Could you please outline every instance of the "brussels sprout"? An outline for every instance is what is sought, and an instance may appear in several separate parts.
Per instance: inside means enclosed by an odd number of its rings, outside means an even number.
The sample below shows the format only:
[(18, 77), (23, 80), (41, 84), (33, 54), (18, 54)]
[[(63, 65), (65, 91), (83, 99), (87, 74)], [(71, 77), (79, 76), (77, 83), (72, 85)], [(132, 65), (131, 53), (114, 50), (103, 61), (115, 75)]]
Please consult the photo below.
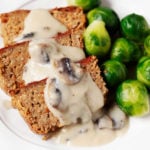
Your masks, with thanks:
[(122, 35), (131, 40), (140, 41), (142, 40), (147, 36), (149, 28), (148, 24), (146, 20), (143, 16), (136, 14), (132, 13), (134, 14), (130, 14), (125, 17), (121, 20), (121, 29)]
[(127, 114), (133, 116), (143, 116), (149, 113), (149, 97), (148, 92), (144, 84), (137, 80), (127, 80), (123, 82), (122, 83), (117, 89), (116, 96), (116, 101), (120, 108)]
[(95, 55), (99, 57), (102, 57), (106, 55), (107, 54), (108, 54), (111, 44), (111, 40), (109, 35), (105, 27), (105, 23), (102, 21), (94, 20), (96, 21), (94, 21), (90, 24), (89, 25), (86, 29), (84, 33), (84, 41), (86, 52), (90, 55)]
[(116, 59), (121, 62), (126, 63), (134, 61), (136, 61), (141, 57), (142, 53), (138, 45), (132, 41), (129, 40), (125, 38), (117, 38), (112, 47), (111, 53), (110, 55), (111, 59)]
[(103, 76), (108, 86), (108, 87), (112, 87), (125, 80), (126, 79), (127, 71), (127, 70), (124, 64), (116, 60), (108, 60), (104, 62), (101, 67)]
[(110, 8), (104, 7), (97, 7), (99, 8), (92, 9), (92, 10), (88, 12), (87, 17), (89, 23), (93, 22), (95, 20), (101, 20), (105, 22), (106, 26), (106, 28), (110, 34), (112, 34), (116, 33), (117, 29), (118, 31), (120, 27), (120, 21), (118, 16), (115, 11)]
[(69, 5), (73, 5), (82, 7), (85, 11), (87, 11), (91, 9), (100, 5), (101, 1), (102, 0), (67, 0), (67, 1)]
[(144, 41), (144, 46), (145, 54), (149, 56), (150, 56), (150, 35), (148, 35)]
[(142, 82), (149, 88), (150, 88), (150, 56), (144, 56), (146, 57), (142, 57), (139, 62), (137, 66), (137, 79)]

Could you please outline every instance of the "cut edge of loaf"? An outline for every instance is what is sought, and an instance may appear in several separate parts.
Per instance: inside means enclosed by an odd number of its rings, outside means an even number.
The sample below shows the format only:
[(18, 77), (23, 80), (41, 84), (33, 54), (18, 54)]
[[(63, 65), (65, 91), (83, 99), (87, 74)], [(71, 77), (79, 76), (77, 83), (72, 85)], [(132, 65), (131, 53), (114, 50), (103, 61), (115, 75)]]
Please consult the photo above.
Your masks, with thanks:
[(67, 45), (75, 47), (80, 47), (78, 48), (84, 49), (83, 37), (84, 29), (79, 29), (73, 28), (75, 29), (68, 30), (68, 31), (64, 33), (60, 33), (56, 36), (54, 38), (57, 42), (63, 45)]
[(46, 83), (46, 79), (43, 79), (43, 80), (31, 83), (26, 86), (23, 86), (19, 92), (19, 93), (13, 96), (12, 99), (12, 106), (17, 109), (25, 121), (28, 125), (31, 130), (35, 133), (43, 135), (51, 131), (51, 132), (56, 130), (61, 127), (61, 125), (59, 121), (49, 110), (46, 105), (44, 99), (44, 94), (43, 96), (44, 90), (43, 92)]
[(106, 98), (108, 91), (107, 86), (106, 88), (106, 84), (101, 74), (101, 71), (99, 66), (98, 65), (98, 60), (96, 56), (89, 56), (88, 58), (84, 59), (80, 62), (82, 67), (88, 72), (89, 72), (92, 78), (100, 89), (101, 89), (104, 96), (104, 98)]
[(19, 90), (20, 86), (24, 84), (24, 83), (21, 79), (21, 74), (23, 73), (23, 69), (25, 65), (26, 64), (28, 59), (30, 58), (29, 54), (27, 50), (28, 48), (29, 42), (21, 42), (23, 43), (18, 43), (15, 45), (10, 46), (0, 49), (0, 81), (0, 86), (5, 93), (9, 95), (10, 95), (14, 94), (14, 90), (15, 88), (16, 92)]

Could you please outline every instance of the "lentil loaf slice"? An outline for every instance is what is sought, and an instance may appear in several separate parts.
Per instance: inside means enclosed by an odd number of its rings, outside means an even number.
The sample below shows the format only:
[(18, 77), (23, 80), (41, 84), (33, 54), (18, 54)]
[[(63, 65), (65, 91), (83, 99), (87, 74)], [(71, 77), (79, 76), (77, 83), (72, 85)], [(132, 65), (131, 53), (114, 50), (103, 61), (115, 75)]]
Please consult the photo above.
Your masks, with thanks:
[[(14, 11), (0, 14), (0, 25), (1, 23), (0, 29), (1, 33), (0, 31), (5, 46), (11, 45), (15, 43), (14, 40), (23, 30), (24, 28), (24, 23), (25, 19), (30, 12), (30, 10), (16, 10)], [(68, 29), (68, 30), (76, 28), (78, 30), (83, 30), (85, 27), (86, 20), (85, 15), (83, 12), (82, 8), (74, 6), (67, 6), (69, 7), (65, 7), (50, 9), (49, 11), (56, 19), (65, 25)]]
[[(44, 97), (44, 90), (46, 83), (46, 79), (40, 81), (31, 83), (19, 89), (21, 90), (13, 96), (12, 97), (12, 104), (14, 108), (18, 109), (21, 115), (27, 123), (32, 131), (38, 134), (40, 134), (44, 135), (50, 132), (57, 130), (62, 127), (61, 123), (60, 122), (52, 113), (48, 108), (45, 102)], [(98, 61), (96, 57), (95, 56), (91, 56), (83, 61), (81, 61), (81, 66), (87, 71), (91, 74), (92, 79), (96, 82), (97, 86), (101, 89), (103, 94), (106, 95), (107, 91), (107, 89), (103, 80), (100, 74), (100, 70), (97, 64)]]
[[(24, 42), (18, 43), (17, 43), (13, 45), (5, 47), (1, 49), (0, 50), (0, 86), (8, 95), (12, 95), (16, 93), (24, 83), (24, 81), (22, 78), (24, 67), (30, 57), (28, 50), (29, 48), (29, 41)], [(58, 43), (62, 45), (71, 46), (82, 48), (83, 48), (83, 40), (82, 31), (77, 29), (73, 29), (71, 30), (70, 30), (65, 33), (58, 34), (55, 38)]]

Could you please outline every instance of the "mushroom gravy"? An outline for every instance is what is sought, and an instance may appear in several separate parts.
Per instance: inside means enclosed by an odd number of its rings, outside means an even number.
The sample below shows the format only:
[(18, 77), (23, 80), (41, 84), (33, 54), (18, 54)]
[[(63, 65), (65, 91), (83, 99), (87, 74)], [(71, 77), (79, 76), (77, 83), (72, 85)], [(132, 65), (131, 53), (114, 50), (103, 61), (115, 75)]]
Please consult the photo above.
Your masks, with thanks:
[(45, 102), (50, 110), (59, 120), (63, 128), (58, 131), (53, 137), (56, 143), (61, 143), (70, 145), (85, 146), (94, 146), (110, 142), (116, 138), (118, 134), (122, 133), (126, 128), (127, 119), (125, 114), (115, 105), (111, 109), (107, 110), (104, 109), (104, 99), (103, 95), (101, 91), (96, 84), (92, 79), (89, 73), (82, 69), (78, 62), (86, 57), (83, 50), (79, 48), (68, 46), (63, 46), (59, 44), (52, 38), (46, 38), (48, 37), (52, 37), (60, 32), (65, 32), (67, 28), (51, 16), (47, 10), (32, 10), (25, 20), (25, 27), (22, 33), (15, 39), (18, 41), (22, 41), (31, 39), (35, 39), (29, 42), (29, 50), (30, 58), (24, 68), (23, 75), (23, 79), (27, 85), (30, 82), (38, 81), (47, 78), (47, 80), (44, 91), (44, 96)]
[(51, 15), (49, 11), (45, 9), (34, 9), (36, 10), (31, 10), (27, 17), (26, 18), (24, 22), (24, 28), (20, 35), (14, 40), (17, 41), (23, 41), (32, 39), (36, 39), (43, 38), (52, 37), (58, 34), (58, 33), (62, 33), (66, 31), (67, 31), (67, 27), (61, 23)]
[[(101, 91), (93, 81), (88, 73), (85, 73), (81, 80), (77, 83), (71, 84), (72, 85), (66, 84), (60, 79), (62, 78), (56, 78), (54, 85), (53, 82), (53, 78), (48, 80), (47, 83), (45, 90), (45, 100), (49, 109), (51, 110), (56, 117), (60, 120), (62, 125), (67, 125), (79, 123), (87, 123), (92, 120), (92, 118), (104, 105), (104, 99)], [(59, 90), (59, 94), (58, 92), (57, 90)]]
[(54, 39), (50, 38), (49, 39), (45, 39), (33, 40), (29, 43), (29, 53), (31, 58), (30, 58), (25, 66), (23, 74), (23, 80), (24, 80), (26, 84), (34, 81), (38, 81), (48, 77), (49, 76), (54, 76), (55, 72), (54, 68), (54, 62), (64, 57), (67, 57), (76, 62), (86, 57), (83, 50), (79, 48), (75, 47), (68, 46), (64, 46), (57, 43)]
[(114, 141), (118, 136), (123, 136), (125, 132), (127, 132), (128, 127), (127, 123), (123, 128), (116, 130), (110, 128), (106, 128), (100, 129), (97, 125), (97, 124), (91, 121), (83, 124), (79, 124), (67, 126), (63, 127), (56, 135), (52, 136), (52, 139), (50, 140), (54, 140), (56, 143), (60, 144), (64, 144), (69, 146), (86, 147), (98, 146), (102, 145), (107, 144)]
[[(63, 46), (58, 44), (54, 39), (50, 38), (48, 39), (44, 39), (34, 40), (29, 43), (29, 50), (30, 58), (25, 66), (23, 74), (23, 78), (28, 85), (28, 83), (46, 78), (48, 78), (45, 86), (44, 93), (44, 98), (47, 106), (50, 110), (59, 120), (62, 126), (64, 126), (59, 132), (54, 135), (52, 139), (54, 139), (57, 143), (61, 143), (70, 145), (87, 146), (94, 146), (110, 142), (115, 139), (118, 135), (124, 131), (127, 120), (126, 116), (116, 105), (107, 110), (104, 109), (104, 99), (103, 95), (101, 91), (96, 84), (92, 79), (89, 73), (82, 69), (78, 61), (86, 57), (82, 49), (68, 46)], [(93, 139), (91, 143), (91, 139)]]

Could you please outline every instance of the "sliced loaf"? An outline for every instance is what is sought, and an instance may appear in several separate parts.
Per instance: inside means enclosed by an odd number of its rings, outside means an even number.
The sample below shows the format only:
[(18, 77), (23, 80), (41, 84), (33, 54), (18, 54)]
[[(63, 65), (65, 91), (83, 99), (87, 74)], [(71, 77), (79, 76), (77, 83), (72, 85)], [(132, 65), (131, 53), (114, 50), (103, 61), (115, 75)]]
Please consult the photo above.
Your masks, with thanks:
[[(46, 82), (46, 79), (41, 81), (28, 84), (27, 86), (22, 87), (18, 93), (12, 97), (12, 104), (14, 107), (14, 108), (18, 109), (21, 115), (27, 123), (33, 132), (40, 134), (46, 134), (49, 132), (54, 131), (61, 127), (63, 127), (62, 126), (59, 121), (58, 118), (56, 118), (48, 108), (45, 102), (44, 97), (44, 90)], [(84, 69), (90, 73), (92, 78), (96, 83), (98, 86), (102, 91), (103, 95), (106, 95), (107, 91), (107, 89), (103, 80), (101, 76), (100, 75), (100, 70), (97, 64), (98, 61), (96, 57), (92, 56), (82, 61), (81, 60), (81, 65)]]
[[(28, 50), (29, 46), (29, 42), (21, 42), (23, 43), (18, 43), (12, 46), (10, 46), (0, 49), (0, 85), (3, 90), (8, 94), (11, 95), (17, 92), (22, 85), (24, 85), (24, 81), (22, 80), (22, 76), (24, 68), (25, 65), (30, 57)], [(57, 42), (63, 45), (79, 47), (79, 48), (83, 48), (83, 43), (82, 34), (79, 33), (79, 30), (75, 29), (73, 29), (65, 33), (60, 34), (57, 36), (55, 38)]]
[[(1, 29), (1, 35), (3, 39), (4, 43), (5, 46), (10, 45), (14, 43), (14, 39), (23, 31), (24, 27), (24, 23), (25, 19), (30, 12), (30, 10), (17, 10), (8, 13), (4, 13), (0, 15)], [(65, 25), (68, 29), (69, 30), (75, 28), (78, 30), (82, 30), (84, 29), (86, 20), (82, 8), (73, 6), (69, 6), (71, 7), (58, 8), (52, 9), (48, 11), (59, 21)]]

